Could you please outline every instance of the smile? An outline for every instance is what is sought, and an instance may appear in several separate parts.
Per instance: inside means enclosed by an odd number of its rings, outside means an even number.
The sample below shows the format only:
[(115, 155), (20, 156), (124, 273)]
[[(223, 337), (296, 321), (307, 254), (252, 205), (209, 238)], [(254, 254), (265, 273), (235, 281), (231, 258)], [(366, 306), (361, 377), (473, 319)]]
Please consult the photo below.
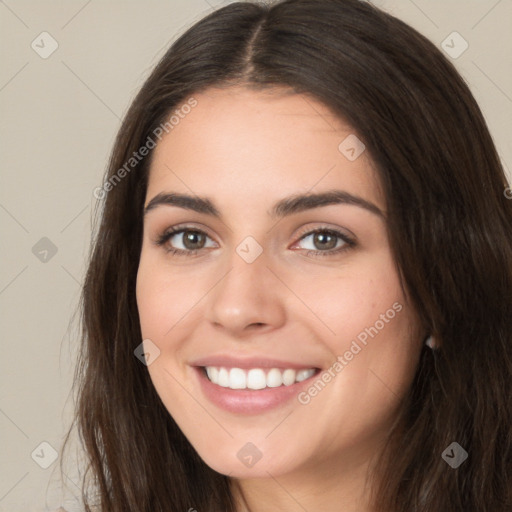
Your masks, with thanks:
[(289, 368), (285, 369), (273, 368), (267, 369), (257, 368), (245, 369), (234, 367), (230, 368), (211, 366), (206, 366), (204, 369), (208, 378), (212, 383), (222, 387), (237, 390), (249, 389), (252, 390), (259, 390), (267, 388), (276, 388), (282, 386), (289, 386), (295, 383), (301, 382), (311, 377), (317, 373), (317, 368), (298, 369)]
[(211, 404), (231, 413), (249, 415), (261, 414), (289, 403), (297, 402), (293, 400), (302, 391), (321, 370), (317, 368), (300, 368), (254, 367), (240, 368), (236, 366), (223, 366), (219, 365), (193, 366), (200, 392)]

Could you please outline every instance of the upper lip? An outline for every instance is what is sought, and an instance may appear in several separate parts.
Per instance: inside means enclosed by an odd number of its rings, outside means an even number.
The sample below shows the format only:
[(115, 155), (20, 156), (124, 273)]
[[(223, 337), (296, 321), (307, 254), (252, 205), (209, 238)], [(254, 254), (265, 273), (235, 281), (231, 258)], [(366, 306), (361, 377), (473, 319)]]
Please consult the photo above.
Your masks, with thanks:
[(195, 360), (188, 364), (192, 366), (201, 367), (221, 367), (246, 369), (255, 368), (270, 368), (299, 369), (320, 368), (316, 364), (287, 361), (269, 358), (262, 356), (256, 356), (241, 358), (236, 358), (232, 356), (218, 354), (204, 357)]

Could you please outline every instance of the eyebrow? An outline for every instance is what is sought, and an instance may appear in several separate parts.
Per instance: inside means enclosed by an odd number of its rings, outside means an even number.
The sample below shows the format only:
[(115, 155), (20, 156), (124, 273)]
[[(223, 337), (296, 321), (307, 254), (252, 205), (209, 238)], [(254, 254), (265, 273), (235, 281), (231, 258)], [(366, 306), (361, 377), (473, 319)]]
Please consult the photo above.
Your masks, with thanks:
[[(293, 195), (280, 200), (266, 213), (273, 219), (280, 218), (308, 210), (325, 206), (336, 204), (346, 204), (361, 207), (385, 220), (385, 215), (376, 205), (360, 197), (341, 190), (332, 190), (320, 193)], [(160, 193), (153, 197), (144, 209), (144, 217), (149, 211), (153, 210), (159, 206), (166, 205), (174, 206), (212, 216), (221, 220), (222, 215), (209, 198), (177, 193)]]

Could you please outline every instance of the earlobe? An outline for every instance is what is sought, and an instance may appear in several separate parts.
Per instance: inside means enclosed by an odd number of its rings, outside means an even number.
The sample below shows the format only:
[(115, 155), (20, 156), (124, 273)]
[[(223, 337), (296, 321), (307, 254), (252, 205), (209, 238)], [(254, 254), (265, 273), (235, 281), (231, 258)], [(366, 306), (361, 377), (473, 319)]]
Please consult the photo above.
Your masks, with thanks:
[(425, 341), (425, 344), (433, 350), (437, 348), (437, 346), (433, 337), (432, 336), (428, 336)]

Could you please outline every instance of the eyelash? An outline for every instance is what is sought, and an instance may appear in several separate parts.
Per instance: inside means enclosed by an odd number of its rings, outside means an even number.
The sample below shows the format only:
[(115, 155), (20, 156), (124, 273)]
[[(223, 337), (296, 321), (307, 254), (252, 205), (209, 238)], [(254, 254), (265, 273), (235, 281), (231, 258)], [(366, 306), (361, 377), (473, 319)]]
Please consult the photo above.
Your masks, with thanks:
[[(336, 249), (330, 249), (325, 251), (315, 250), (307, 250), (306, 254), (309, 256), (318, 257), (332, 256), (354, 248), (356, 246), (356, 242), (343, 233), (337, 230), (331, 228), (319, 227), (302, 234), (298, 240), (298, 242), (309, 236), (318, 233), (326, 233), (337, 236), (346, 244)], [(154, 243), (158, 246), (164, 246), (168, 240), (178, 233), (193, 232), (203, 234), (209, 238), (208, 234), (198, 228), (187, 226), (178, 226), (163, 232)], [(191, 257), (196, 255), (202, 249), (187, 250), (165, 247), (165, 251), (175, 256), (187, 256)]]

